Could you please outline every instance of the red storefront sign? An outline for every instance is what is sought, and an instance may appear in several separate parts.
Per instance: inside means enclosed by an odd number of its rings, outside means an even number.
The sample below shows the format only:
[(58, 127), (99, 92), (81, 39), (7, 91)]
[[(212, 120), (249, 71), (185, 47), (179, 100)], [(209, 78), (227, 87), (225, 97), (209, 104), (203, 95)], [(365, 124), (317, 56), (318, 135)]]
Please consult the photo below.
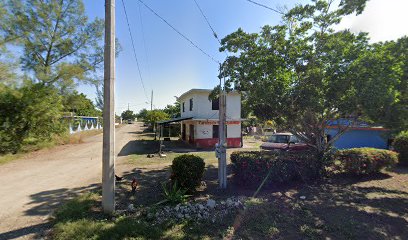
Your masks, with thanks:
[[(210, 121), (198, 121), (198, 125), (218, 125), (218, 121), (208, 120)], [(240, 124), (240, 121), (227, 121), (227, 125), (236, 125)]]

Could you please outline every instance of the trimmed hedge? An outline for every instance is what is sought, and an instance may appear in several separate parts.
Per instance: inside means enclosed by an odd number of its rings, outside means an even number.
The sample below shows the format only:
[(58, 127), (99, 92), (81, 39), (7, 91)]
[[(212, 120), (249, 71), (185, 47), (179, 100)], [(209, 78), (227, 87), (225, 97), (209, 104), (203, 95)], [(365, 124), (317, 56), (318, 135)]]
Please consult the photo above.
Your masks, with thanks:
[(280, 153), (269, 151), (236, 151), (231, 154), (232, 167), (236, 180), (245, 185), (251, 185), (260, 184), (267, 175), (270, 169), (271, 172), (267, 181), (267, 184), (276, 183), (282, 183), (297, 180), (310, 180), (319, 177), (321, 171), (321, 165), (316, 159), (315, 155), (311, 152), (293, 153), (284, 152)]
[(408, 131), (403, 131), (397, 135), (393, 143), (393, 148), (394, 146), (395, 151), (399, 153), (399, 163), (402, 165), (408, 166)]
[(190, 192), (194, 192), (196, 189), (196, 187), (200, 185), (202, 177), (204, 173), (205, 163), (202, 157), (190, 154), (185, 154), (175, 157), (172, 163), (171, 169), (172, 171), (171, 180)]
[(398, 160), (398, 154), (392, 151), (372, 148), (352, 148), (354, 149), (339, 150), (335, 155), (335, 161), (340, 165), (340, 169), (344, 172), (356, 175), (362, 175), (376, 173), (380, 172), (383, 168), (388, 168), (396, 164)]

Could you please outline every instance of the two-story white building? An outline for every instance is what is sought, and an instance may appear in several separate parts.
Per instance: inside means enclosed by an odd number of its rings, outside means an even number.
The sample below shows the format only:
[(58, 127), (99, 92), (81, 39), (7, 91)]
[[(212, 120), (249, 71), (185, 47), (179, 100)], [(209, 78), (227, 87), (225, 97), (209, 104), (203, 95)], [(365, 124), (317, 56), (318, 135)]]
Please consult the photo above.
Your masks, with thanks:
[[(218, 133), (219, 127), (219, 100), (210, 101), (209, 96), (212, 90), (206, 89), (191, 89), (180, 96), (178, 100), (180, 103), (181, 118), (181, 136), (183, 140), (199, 148), (205, 148), (214, 147), (217, 142), (219, 137)], [(227, 94), (226, 103), (227, 112), (226, 113), (227, 126), (226, 130), (227, 142), (228, 147), (242, 147), (241, 116), (241, 95), (237, 92), (231, 92)]]

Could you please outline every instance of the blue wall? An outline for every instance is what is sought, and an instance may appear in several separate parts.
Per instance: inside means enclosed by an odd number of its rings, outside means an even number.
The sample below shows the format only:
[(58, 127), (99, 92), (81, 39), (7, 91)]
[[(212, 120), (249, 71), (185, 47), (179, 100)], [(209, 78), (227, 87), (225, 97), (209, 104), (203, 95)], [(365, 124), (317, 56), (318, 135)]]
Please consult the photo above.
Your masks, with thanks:
[[(366, 147), (370, 147), (382, 149), (387, 149), (388, 147), (387, 140), (388, 142), (387, 135), (387, 131), (375, 130), (359, 130), (351, 129), (346, 132), (334, 143), (334, 147), (338, 149), (357, 148)], [(326, 134), (333, 136), (339, 131), (336, 129), (326, 129)]]

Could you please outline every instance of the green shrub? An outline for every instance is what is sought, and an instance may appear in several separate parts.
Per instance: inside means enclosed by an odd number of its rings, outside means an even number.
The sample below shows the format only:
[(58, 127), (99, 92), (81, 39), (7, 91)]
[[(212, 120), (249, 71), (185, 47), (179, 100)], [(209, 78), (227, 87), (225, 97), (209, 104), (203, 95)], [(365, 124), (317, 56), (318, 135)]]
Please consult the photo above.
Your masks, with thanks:
[(377, 173), (381, 170), (392, 166), (397, 163), (398, 159), (398, 154), (392, 151), (379, 149), (369, 148), (355, 148), (351, 149), (347, 149), (338, 151), (335, 155), (335, 159), (338, 163), (342, 171), (350, 174), (359, 175)]
[(393, 148), (394, 146), (395, 151), (399, 153), (399, 162), (400, 164), (408, 166), (408, 131), (403, 131), (397, 135), (393, 143)]
[(27, 84), (20, 88), (15, 89), (0, 84), (0, 153), (16, 153), (25, 145), (35, 145), (52, 141), (53, 136), (66, 132), (66, 128), (61, 121), (61, 113), (62, 107), (61, 98), (55, 88), (45, 86), (41, 84)]
[(200, 184), (204, 171), (205, 164), (203, 159), (198, 156), (190, 154), (185, 154), (177, 157), (173, 160), (171, 168), (172, 172), (171, 180), (180, 184), (181, 187), (186, 189), (190, 192), (194, 192), (196, 187)]
[(279, 153), (267, 151), (238, 151), (232, 153), (231, 156), (232, 167), (236, 180), (245, 185), (253, 185), (261, 183), (270, 170), (271, 172), (266, 183), (282, 183), (297, 180), (302, 180), (304, 181), (314, 179), (318, 177), (320, 173), (321, 167), (314, 154), (310, 152), (294, 153), (289, 153), (285, 152)]
[(168, 203), (173, 204), (183, 203), (187, 201), (187, 199), (192, 196), (191, 195), (187, 195), (187, 190), (182, 188), (178, 186), (177, 181), (174, 181), (174, 183), (170, 182), (171, 183), (165, 183), (167, 182), (162, 183), (162, 188), (163, 192), (162, 195), (163, 195), (165, 199), (159, 202), (158, 204)]

